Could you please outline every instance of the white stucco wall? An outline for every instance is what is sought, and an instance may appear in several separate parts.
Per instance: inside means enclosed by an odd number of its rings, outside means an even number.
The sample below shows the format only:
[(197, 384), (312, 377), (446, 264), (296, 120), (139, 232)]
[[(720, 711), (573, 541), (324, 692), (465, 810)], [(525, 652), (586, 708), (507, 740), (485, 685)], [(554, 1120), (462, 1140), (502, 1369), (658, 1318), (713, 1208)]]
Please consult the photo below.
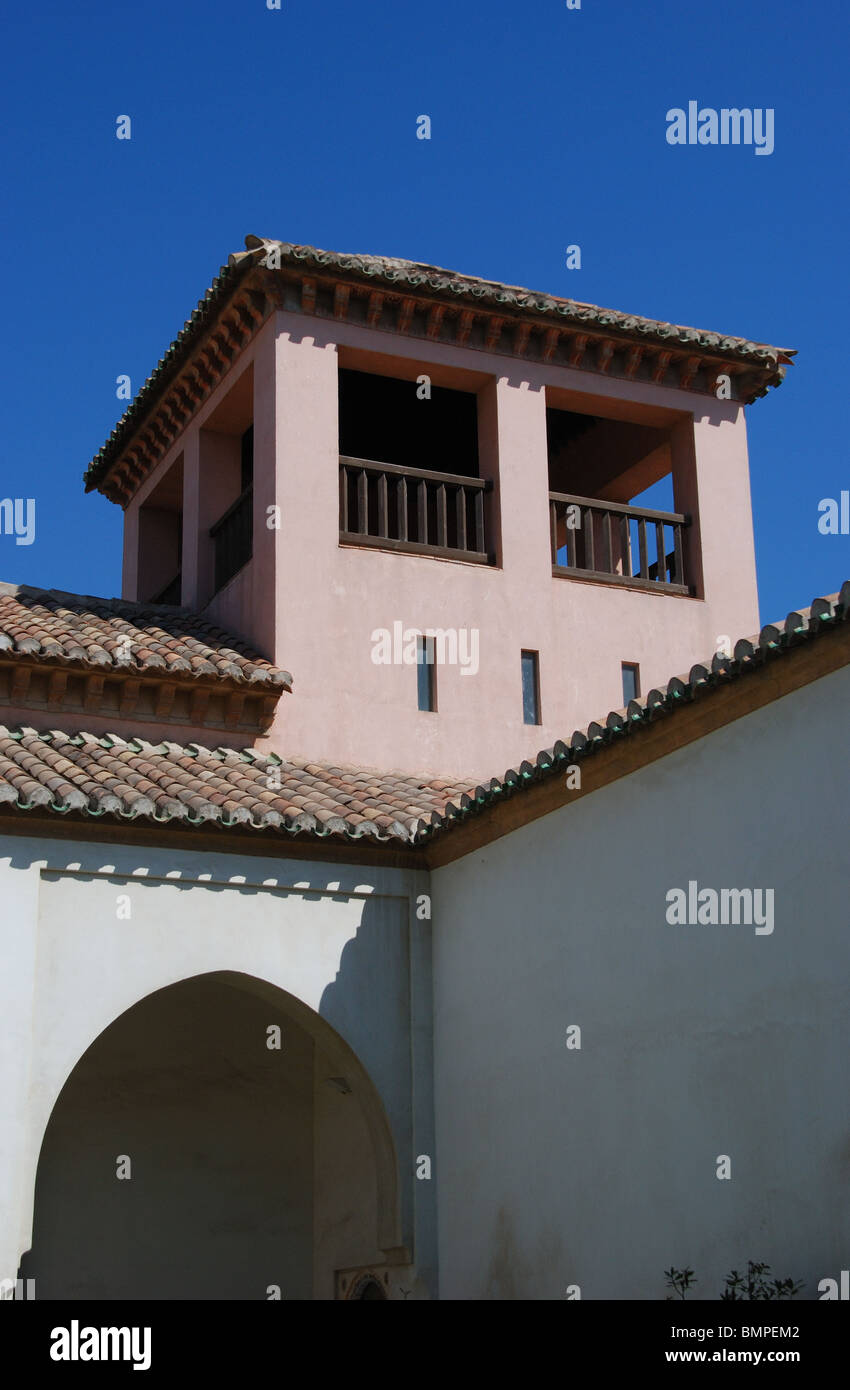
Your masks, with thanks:
[[(345, 1077), (363, 1114), (381, 1194), (362, 1212), (329, 1207), (316, 1226), (316, 1246), (331, 1265), (343, 1268), (391, 1249), (390, 1261), (413, 1255), (418, 1292), (435, 1291), (435, 1211), (430, 1184), (415, 1182), (414, 1155), (434, 1150), (430, 986), (430, 923), (417, 920), (414, 904), (424, 876), (412, 871), (328, 865), (294, 859), (192, 853), (8, 836), (0, 839), (0, 1011), (4, 1024), (4, 1046), (0, 1053), (0, 1278), (14, 1278), (21, 1254), (30, 1247), (35, 1173), (47, 1122), (69, 1074), (96, 1038), (129, 1008), (165, 986), (215, 972), (230, 972), (275, 997), (283, 989), (297, 1022), (314, 1033), (316, 1062)], [(339, 1158), (332, 1102), (317, 1082), (314, 1120), (316, 1190), (326, 1194)], [(363, 1133), (350, 1156), (353, 1168), (362, 1167)], [(365, 1231), (369, 1207), (378, 1209), (378, 1231)], [(322, 1276), (318, 1296), (332, 1296), (329, 1278)]]
[[(717, 1297), (727, 1270), (756, 1258), (805, 1283), (807, 1297), (849, 1263), (850, 1105), (845, 1078), (850, 1028), (848, 997), (848, 750), (842, 732), (850, 679), (846, 670), (818, 682), (427, 877), (424, 873), (7, 836), (0, 840), (0, 1004), (5, 1032), (0, 1058), (0, 1277), (13, 1277), (30, 1240), (37, 1159), (56, 1099), (85, 1050), (125, 1011), (168, 985), (220, 972), (281, 1004), (313, 1040), (314, 1297), (332, 1297), (332, 1271), (413, 1253), (416, 1296), (435, 1292), (438, 1231), (441, 1298), (560, 1299), (571, 1284), (586, 1298), (664, 1298), (663, 1270), (672, 1264), (696, 1269), (699, 1295)], [(672, 926), (666, 922), (666, 893), (694, 879), (703, 887), (773, 889), (776, 921), (770, 936), (746, 926)], [(382, 1133), (398, 1160), (398, 1220), (386, 1216), (387, 1149)], [(292, 1170), (293, 1205), (307, 1189), (303, 1154)], [(415, 1158), (423, 1153), (435, 1160), (433, 1181), (415, 1181)], [(431, 888), (434, 923), (416, 918), (416, 897)], [(731, 1157), (731, 1182), (716, 1178), (718, 1155)], [(570, 1024), (582, 1029), (581, 1050), (564, 1046)], [(100, 1139), (93, 1130), (80, 1152), (88, 1164)], [(345, 1076), (350, 1095), (326, 1085), (328, 1076)]]
[[(850, 754), (846, 733), (850, 671), (829, 676), (433, 874), (435, 1059), (441, 1298), (560, 1299), (576, 1284), (583, 1298), (665, 1298), (664, 1269), (689, 1265), (699, 1278), (696, 1296), (718, 1298), (726, 1273), (750, 1259), (770, 1262), (775, 1275), (806, 1280), (802, 1297), (817, 1298), (817, 1282), (847, 1267), (850, 1254), (850, 1002), (850, 904), (847, 845)], [(771, 887), (775, 894), (775, 931), (757, 936), (752, 926), (668, 926), (666, 892), (693, 879), (702, 887)], [(566, 1050), (566, 1028), (581, 1026), (581, 1050)], [(731, 1181), (716, 1178), (719, 1155), (731, 1157)], [(593, 786), (593, 759), (584, 766), (585, 787)]]

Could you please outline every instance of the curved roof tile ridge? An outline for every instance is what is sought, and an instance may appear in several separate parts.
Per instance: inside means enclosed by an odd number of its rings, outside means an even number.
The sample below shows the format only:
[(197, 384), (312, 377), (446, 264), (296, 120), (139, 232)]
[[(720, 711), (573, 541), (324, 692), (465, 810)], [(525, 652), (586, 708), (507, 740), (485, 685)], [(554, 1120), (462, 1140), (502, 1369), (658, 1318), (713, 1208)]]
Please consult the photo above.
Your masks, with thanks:
[(356, 839), (412, 843), (417, 833), (442, 808), (450, 793), (464, 801), (465, 791), (459, 783), (359, 768), (326, 768), (318, 764), (220, 747), (213, 749), (167, 741), (154, 744), (138, 737), (127, 741), (109, 733), (100, 737), (0, 725), (0, 802), (24, 811), (42, 807), (63, 815), (73, 810), (88, 815), (116, 814), (129, 819), (148, 818), (158, 822), (207, 823)]
[(600, 325), (719, 349), (725, 353), (740, 352), (778, 365), (789, 362), (796, 353), (795, 349), (777, 347), (762, 342), (656, 319), (463, 273), (428, 264), (374, 254), (333, 252), (306, 245), (249, 235), (245, 237), (246, 251), (229, 256), (228, 269), (242, 267), (252, 255), (258, 263), (275, 247), (281, 260), (291, 259), (363, 274), (371, 278), (383, 278), (394, 283), (405, 283), (415, 287), (419, 285), (457, 295), (469, 294), (501, 304), (558, 314), (582, 322), (594, 322)]
[(592, 721), (584, 730), (575, 730), (569, 744), (560, 743), (538, 754), (536, 768), (526, 761), (517, 768), (508, 768), (500, 782), (495, 778), (484, 792), (463, 804), (450, 801), (439, 818), (420, 832), (419, 839), (430, 838), (489, 805), (504, 794), (516, 794), (532, 782), (537, 782), (557, 771), (563, 763), (577, 761), (588, 757), (618, 737), (627, 736), (663, 714), (671, 713), (700, 694), (706, 695), (730, 681), (757, 669), (792, 648), (850, 617), (850, 580), (846, 580), (835, 594), (814, 599), (808, 608), (790, 613), (782, 623), (764, 625), (757, 635), (736, 641), (732, 656), (717, 651), (708, 662), (694, 663), (688, 675), (674, 676), (663, 686), (651, 689), (646, 696), (633, 699), (626, 708), (609, 712), (604, 722)]

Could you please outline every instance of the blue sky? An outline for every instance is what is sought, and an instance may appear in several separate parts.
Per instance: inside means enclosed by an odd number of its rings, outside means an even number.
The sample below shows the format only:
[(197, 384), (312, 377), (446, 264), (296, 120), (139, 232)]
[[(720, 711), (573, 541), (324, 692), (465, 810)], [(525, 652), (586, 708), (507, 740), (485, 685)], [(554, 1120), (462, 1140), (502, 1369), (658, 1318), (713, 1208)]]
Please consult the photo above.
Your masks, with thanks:
[[(31, 547), (0, 535), (0, 578), (110, 596), (120, 592), (121, 511), (96, 494), (84, 495), (80, 475), (123, 411), (114, 380), (127, 372), (138, 389), (222, 264), (248, 232), (331, 248), (402, 256), (635, 312), (799, 349), (784, 385), (747, 410), (762, 620), (772, 619), (835, 588), (850, 572), (850, 538), (818, 532), (818, 502), (849, 488), (843, 328), (848, 316), (847, 1), (739, 0), (734, 6), (691, 6), (676, 0), (583, 0), (580, 12), (567, 10), (565, 1), (435, 0), (420, 4), (287, 0), (273, 12), (260, 0), (163, 0), (119, 7), (95, 1), (71, 7), (49, 2), (4, 15), (6, 61), (0, 94), (6, 325), (3, 335), (4, 431), (0, 496), (35, 496), (38, 531)], [(703, 105), (774, 108), (777, 148), (768, 158), (747, 147), (669, 147), (665, 112), (692, 99)], [(566, 270), (564, 247), (581, 244), (582, 270)], [(416, 116), (432, 117), (432, 141), (415, 139)], [(116, 116), (132, 116), (132, 140), (115, 139)]]

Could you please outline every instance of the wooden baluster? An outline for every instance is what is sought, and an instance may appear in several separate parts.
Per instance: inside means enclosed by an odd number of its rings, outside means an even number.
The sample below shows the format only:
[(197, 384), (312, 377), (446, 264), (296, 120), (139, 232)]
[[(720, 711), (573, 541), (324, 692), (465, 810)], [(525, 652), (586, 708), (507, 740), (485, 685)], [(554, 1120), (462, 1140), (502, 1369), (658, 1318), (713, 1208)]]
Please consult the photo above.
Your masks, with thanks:
[(423, 478), (419, 483), (417, 491), (417, 543), (428, 544), (428, 520), (427, 485)]
[(648, 579), (648, 552), (646, 518), (639, 518), (638, 522), (639, 538), (640, 577), (644, 579)]
[(467, 550), (467, 494), (465, 486), (458, 486), (456, 493), (456, 516), (457, 538), (457, 548), (461, 550)]
[(485, 554), (484, 513), (484, 495), (483, 488), (477, 488), (475, 494), (475, 522), (476, 544), (476, 553)]
[(436, 497), (436, 510), (437, 544), (442, 547), (447, 547), (447, 499), (446, 488), (443, 483), (437, 486)]
[(556, 503), (550, 500), (550, 533), (552, 564), (555, 565), (559, 562), (557, 558), (558, 553), (557, 536), (557, 510)]
[(657, 559), (657, 577), (658, 582), (663, 583), (667, 581), (666, 551), (663, 522), (655, 522), (656, 537)]
[(377, 489), (378, 493), (378, 535), (383, 538), (388, 538), (388, 498), (387, 477), (386, 473), (381, 473), (378, 477)]
[(680, 523), (674, 523), (672, 528), (673, 530), (675, 565), (675, 573), (671, 581), (682, 586), (685, 582), (684, 573), (683, 551), (682, 540), (682, 528)]
[(407, 480), (403, 477), (399, 477), (397, 485), (398, 533), (400, 541), (408, 541), (408, 511)]
[(577, 564), (576, 543), (576, 536), (575, 529), (569, 525), (570, 517), (570, 505), (567, 505), (564, 516), (565, 536), (567, 555), (567, 565), (571, 568), (576, 568)]
[(368, 522), (368, 477), (365, 469), (361, 469), (358, 476), (357, 489), (358, 534), (369, 535)]
[(593, 509), (588, 507), (585, 512), (584, 518), (585, 554), (585, 568), (590, 571), (594, 571), (596, 567), (595, 562), (595, 544), (594, 523), (595, 519)]
[(620, 515), (620, 533), (622, 560), (622, 575), (628, 578), (632, 577), (631, 548), (631, 539), (630, 520), (627, 515)]
[(340, 466), (340, 528), (342, 532), (348, 532), (349, 526), (349, 500), (348, 496), (349, 486), (348, 468), (344, 465)]
[(602, 520), (605, 561), (605, 567), (602, 573), (613, 574), (613, 556), (611, 522), (611, 512), (606, 510), (603, 514)]

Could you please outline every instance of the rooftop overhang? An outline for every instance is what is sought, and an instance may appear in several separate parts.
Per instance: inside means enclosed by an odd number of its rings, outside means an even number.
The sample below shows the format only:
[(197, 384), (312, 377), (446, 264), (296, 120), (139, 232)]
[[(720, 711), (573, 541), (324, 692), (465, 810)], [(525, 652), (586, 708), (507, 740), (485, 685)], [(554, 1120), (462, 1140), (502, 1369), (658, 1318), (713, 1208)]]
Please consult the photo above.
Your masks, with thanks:
[(795, 350), (645, 318), (411, 262), (366, 255), (348, 255), (249, 236), (245, 251), (232, 255), (88, 468), (84, 479), (87, 492), (95, 489), (125, 507), (275, 309), (375, 328), (397, 335), (565, 367), (627, 381), (648, 382), (686, 392), (717, 393), (720, 377), (729, 377), (728, 398), (748, 404), (782, 382)]
[(188, 609), (66, 593), (0, 582), (0, 705), (56, 717), (85, 715), (256, 735), (270, 728), (280, 696), (292, 690), (292, 676), (204, 618)]
[(248, 687), (228, 679), (109, 668), (107, 672), (93, 670), (89, 662), (33, 658), (0, 650), (0, 706), (32, 712), (30, 718), (70, 716), (76, 721), (94, 716), (124, 723), (181, 726), (249, 737), (260, 735), (270, 730), (283, 690)]

